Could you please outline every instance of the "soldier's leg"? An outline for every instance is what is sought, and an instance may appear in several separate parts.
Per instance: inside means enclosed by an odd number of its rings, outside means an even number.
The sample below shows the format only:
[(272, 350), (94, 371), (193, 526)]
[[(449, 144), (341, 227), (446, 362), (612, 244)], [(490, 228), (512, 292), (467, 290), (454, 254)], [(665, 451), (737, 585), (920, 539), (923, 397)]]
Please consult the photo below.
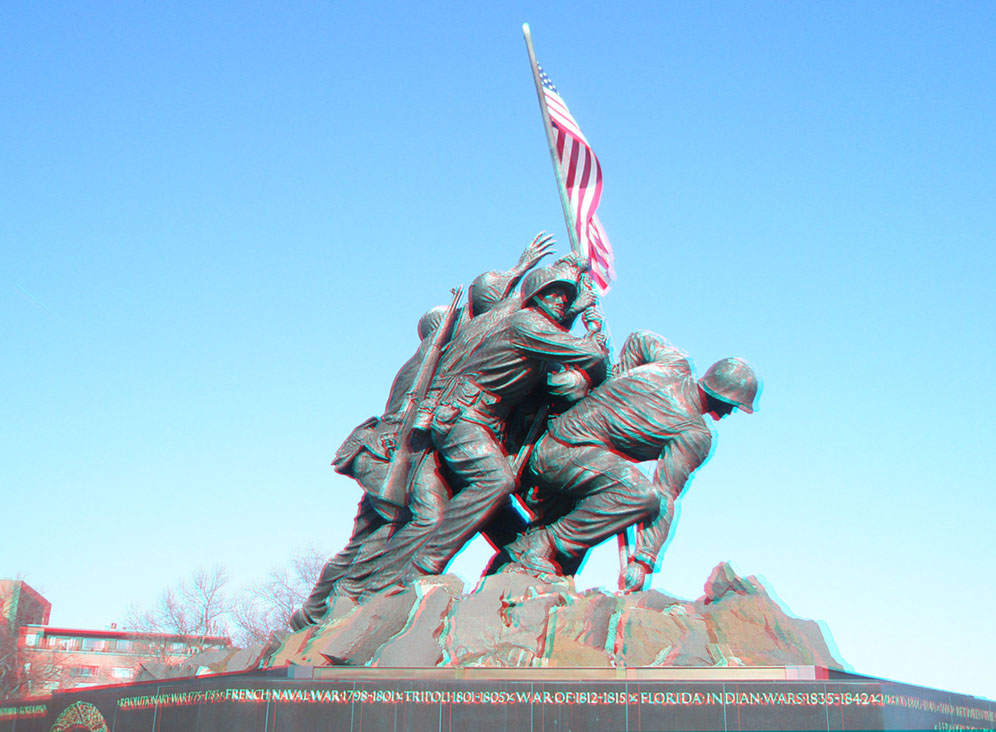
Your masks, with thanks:
[[(378, 489), (386, 476), (389, 465), (388, 461), (367, 450), (361, 450), (355, 457), (352, 469), (353, 478), (364, 488), (365, 493), (360, 502), (352, 533), (347, 545), (326, 563), (311, 593), (300, 610), (292, 615), (290, 623), (295, 630), (315, 622), (325, 615), (328, 608), (328, 599), (333, 593), (340, 594), (339, 586), (347, 576), (351, 567), (364, 552), (372, 552), (383, 546), (399, 519), (397, 511), (391, 506), (371, 497), (369, 491)], [(394, 520), (388, 520), (385, 516), (395, 516)]]
[[(576, 505), (576, 500), (571, 496), (565, 494), (551, 493), (551, 497), (558, 499), (545, 502), (543, 509), (537, 516), (536, 526), (543, 527), (550, 525), (573, 510)], [(572, 576), (577, 575), (581, 569), (587, 554), (587, 550), (580, 550), (568, 555), (558, 550), (554, 559), (555, 564), (559, 566), (562, 574)]]
[(493, 574), (510, 561), (506, 546), (527, 530), (528, 524), (526, 520), (513, 505), (514, 497), (510, 496), (501, 503), (481, 530), (481, 533), (496, 552), (485, 570), (484, 574)]
[(345, 577), (351, 564), (365, 544), (380, 530), (384, 530), (386, 521), (374, 508), (370, 498), (365, 494), (360, 501), (351, 536), (345, 547), (338, 553), (327, 561), (303, 607), (292, 616), (291, 625), (294, 630), (316, 622), (324, 616), (328, 607), (328, 599), (335, 589), (335, 585)]
[(519, 511), (513, 506), (514, 497), (510, 496), (500, 503), (491, 516), (481, 529), (481, 533), (494, 549), (498, 550), (509, 543), (528, 528), (528, 523)]
[(422, 549), (415, 554), (414, 565), (423, 574), (441, 574), (451, 559), (487, 521), (501, 503), (514, 491), (516, 481), (505, 452), (490, 430), (481, 425), (460, 419), (444, 434), (433, 435), (439, 453), (449, 469), (464, 487), (447, 503), (440, 525)]
[(364, 547), (351, 564), (347, 577), (340, 582), (338, 589), (346, 595), (358, 600), (382, 590), (397, 582), (408, 566), (413, 556), (440, 524), (445, 506), (450, 497), (449, 487), (442, 477), (438, 457), (435, 452), (429, 452), (417, 465), (409, 500), (410, 519), (404, 525), (387, 527), (393, 531), (385, 539), (368, 548)]
[[(571, 496), (547, 490), (538, 503), (526, 499), (526, 508), (533, 520), (528, 522), (512, 505), (516, 497), (511, 497), (498, 508), (481, 532), (496, 551), (485, 570), (484, 575), (491, 575), (496, 573), (513, 560), (507, 548), (531, 527), (541, 527), (554, 522), (574, 508), (575, 500)], [(553, 560), (563, 575), (576, 575), (580, 570), (586, 556), (586, 552), (581, 552), (571, 556), (558, 552)], [(527, 486), (522, 484), (519, 491), (525, 491)]]
[(530, 467), (544, 487), (575, 497), (576, 501), (574, 508), (536, 534), (534, 542), (552, 541), (552, 547), (571, 557), (576, 557), (631, 525), (655, 516), (661, 507), (661, 497), (648, 478), (641, 472), (636, 464), (600, 446), (574, 446), (563, 444), (547, 434), (537, 447)]

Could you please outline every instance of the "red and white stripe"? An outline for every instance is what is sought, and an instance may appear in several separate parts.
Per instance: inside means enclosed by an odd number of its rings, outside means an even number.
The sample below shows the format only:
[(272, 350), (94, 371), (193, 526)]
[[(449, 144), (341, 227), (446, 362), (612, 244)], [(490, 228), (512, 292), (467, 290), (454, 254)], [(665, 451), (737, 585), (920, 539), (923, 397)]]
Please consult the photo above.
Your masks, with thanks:
[(602, 182), (599, 162), (573, 117), (546, 74), (541, 72), (545, 99), (554, 134), (556, 149), (579, 244), (591, 263), (591, 274), (592, 280), (599, 293), (605, 293), (615, 278), (612, 247), (596, 214), (601, 195)]

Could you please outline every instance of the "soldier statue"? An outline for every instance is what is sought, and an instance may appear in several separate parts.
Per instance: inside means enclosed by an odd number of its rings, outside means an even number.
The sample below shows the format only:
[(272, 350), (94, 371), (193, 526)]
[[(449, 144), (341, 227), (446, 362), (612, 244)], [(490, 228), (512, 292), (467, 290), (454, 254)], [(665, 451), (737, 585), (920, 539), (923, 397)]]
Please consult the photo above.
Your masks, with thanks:
[[(351, 569), (373, 564), (384, 554), (384, 547), (389, 538), (411, 519), (411, 511), (386, 499), (383, 493), (386, 477), (397, 445), (398, 433), (407, 395), (424, 360), (433, 334), (442, 323), (446, 307), (438, 306), (423, 314), (418, 323), (419, 347), (394, 378), (383, 416), (369, 418), (353, 430), (336, 453), (332, 463), (337, 472), (354, 478), (364, 490), (350, 539), (340, 552), (328, 560), (304, 605), (291, 616), (290, 624), (295, 630), (317, 621), (327, 612), (329, 596), (341, 588)], [(469, 290), (470, 304), (458, 319), (459, 324), (486, 313), (508, 297), (522, 278), (553, 250), (553, 237), (540, 233), (525, 249), (514, 267), (506, 271), (490, 271), (476, 277)]]
[(594, 331), (583, 337), (573, 336), (564, 325), (578, 314), (573, 308), (578, 295), (581, 272), (574, 259), (568, 258), (554, 265), (533, 271), (522, 281), (521, 306), (487, 323), (487, 337), (468, 348), (458, 340), (451, 344), (452, 351), (445, 357), (438, 403), (433, 412), (430, 435), (439, 457), (453, 478), (455, 494), (447, 500), (434, 530), (415, 555), (408, 576), (442, 573), (452, 558), (519, 486), (506, 450), (507, 421), (514, 409), (545, 385), (551, 368), (565, 364), (586, 373), (589, 383), (598, 383), (606, 377), (609, 361), (604, 338)]
[[(540, 505), (545, 493), (571, 497), (574, 506), (563, 515), (540, 518), (543, 525), (523, 535), (506, 548), (512, 560), (534, 571), (560, 573), (555, 556), (577, 557), (604, 540), (640, 522), (634, 552), (620, 574), (620, 588), (631, 592), (642, 588), (667, 538), (674, 512), (674, 502), (682, 492), (690, 475), (706, 460), (713, 438), (704, 416), (719, 420), (737, 408), (751, 414), (759, 383), (752, 367), (740, 358), (726, 358), (712, 365), (696, 382), (687, 356), (658, 335), (638, 330), (627, 339), (612, 377), (552, 422), (532, 453), (525, 480), (538, 495)], [(638, 462), (657, 460), (654, 480), (649, 480), (639, 469)]]
[[(420, 576), (443, 573), (451, 559), (479, 530), (503, 553), (498, 556), (537, 572), (574, 573), (588, 549), (638, 524), (636, 546), (619, 575), (622, 590), (642, 589), (666, 541), (674, 514), (674, 505), (689, 477), (708, 457), (713, 437), (704, 416), (719, 420), (737, 408), (752, 413), (759, 382), (750, 364), (732, 357), (715, 363), (696, 381), (687, 356), (659, 336), (641, 330), (628, 337), (614, 371), (611, 367), (596, 299), (582, 261), (572, 254), (545, 268), (533, 269), (552, 247), (552, 237), (536, 236), (511, 271), (483, 273), (470, 287), (470, 301), (456, 317), (454, 309), (433, 308), (419, 320), (420, 346), (395, 377), (383, 416), (366, 420), (345, 441), (332, 462), (338, 472), (354, 477), (364, 490), (351, 538), (344, 549), (327, 562), (305, 604), (290, 618), (293, 629), (318, 621), (326, 613), (330, 596), (343, 595), (360, 601), (387, 588), (401, 588)], [(417, 461), (405, 469), (403, 498), (392, 498), (385, 489), (400, 439), (405, 445), (420, 444)], [(547, 428), (536, 443), (521, 481), (509, 452), (522, 439), (522, 415)], [(401, 436), (402, 414), (413, 399), (413, 385), (431, 360), (434, 376), (428, 394), (422, 394), (417, 428)], [(536, 513), (532, 530), (511, 506), (511, 495), (522, 489)], [(582, 314), (589, 332), (581, 338), (570, 333), (570, 326)], [(638, 462), (657, 460), (656, 474), (651, 482), (639, 469)], [(551, 405), (564, 413), (546, 422)], [(436, 361), (427, 354), (436, 347)]]

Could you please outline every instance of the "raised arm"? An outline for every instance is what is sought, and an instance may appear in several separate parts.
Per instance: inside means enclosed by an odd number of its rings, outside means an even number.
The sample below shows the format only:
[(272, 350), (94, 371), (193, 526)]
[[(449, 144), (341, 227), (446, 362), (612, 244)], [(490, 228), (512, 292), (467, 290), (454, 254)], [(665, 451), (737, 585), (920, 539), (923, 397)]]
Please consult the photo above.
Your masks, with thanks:
[(553, 236), (540, 232), (524, 250), (517, 264), (507, 271), (489, 271), (481, 274), (474, 280), (469, 289), (469, 297), (474, 318), (491, 310), (510, 295), (525, 273), (535, 267), (542, 258), (550, 254), (555, 243)]
[(587, 373), (593, 384), (600, 384), (605, 378), (610, 364), (608, 352), (602, 339), (590, 334), (580, 338), (555, 325), (544, 316), (532, 310), (526, 309), (518, 314), (513, 333), (513, 341), (516, 347), (539, 359), (555, 364), (571, 365), (583, 370)]
[(541, 231), (524, 250), (517, 264), (510, 271), (515, 278), (508, 289), (514, 287), (525, 274), (536, 266), (546, 256), (552, 253), (555, 241), (553, 236)]

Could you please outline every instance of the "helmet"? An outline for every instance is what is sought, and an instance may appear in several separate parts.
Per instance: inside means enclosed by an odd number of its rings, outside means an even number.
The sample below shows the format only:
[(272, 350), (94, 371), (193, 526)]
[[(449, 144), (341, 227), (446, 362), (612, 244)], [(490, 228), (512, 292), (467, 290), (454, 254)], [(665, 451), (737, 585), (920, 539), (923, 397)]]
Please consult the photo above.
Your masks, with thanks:
[(738, 358), (725, 358), (713, 364), (699, 381), (701, 388), (709, 395), (722, 401), (733, 404), (745, 412), (753, 413), (753, 403), (758, 390), (758, 378), (752, 366), (742, 359)]
[(471, 284), (468, 290), (468, 298), (471, 304), (472, 313), (475, 317), (485, 313), (494, 307), (502, 298), (510, 287), (509, 283), (511, 276), (504, 272), (496, 271), (489, 271), (478, 276)]
[(419, 338), (423, 340), (439, 327), (443, 320), (447, 311), (447, 307), (441, 305), (432, 308), (421, 316), (418, 325), (418, 332)]
[(570, 291), (569, 299), (573, 301), (576, 296), (578, 286), (576, 273), (569, 268), (562, 267), (554, 265), (534, 270), (524, 277), (521, 286), (521, 292), (524, 303), (528, 303), (535, 296), (548, 287), (558, 284), (566, 286)]

